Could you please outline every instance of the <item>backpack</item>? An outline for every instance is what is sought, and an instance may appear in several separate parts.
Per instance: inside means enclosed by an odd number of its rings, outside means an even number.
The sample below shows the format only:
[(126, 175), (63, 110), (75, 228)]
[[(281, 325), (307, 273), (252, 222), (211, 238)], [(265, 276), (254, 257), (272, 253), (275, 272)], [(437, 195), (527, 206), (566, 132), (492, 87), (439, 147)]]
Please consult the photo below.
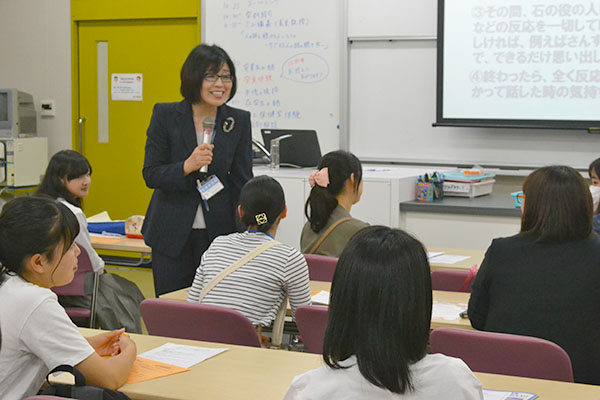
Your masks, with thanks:
[[(46, 380), (49, 385), (38, 394), (43, 395), (51, 395), (74, 399), (87, 400), (131, 400), (128, 396), (121, 392), (108, 389), (92, 385), (87, 385), (84, 375), (74, 367), (67, 365), (59, 365), (47, 374)], [(72, 374), (75, 378), (75, 385), (61, 384), (51, 384), (48, 377), (55, 372), (67, 372)]]

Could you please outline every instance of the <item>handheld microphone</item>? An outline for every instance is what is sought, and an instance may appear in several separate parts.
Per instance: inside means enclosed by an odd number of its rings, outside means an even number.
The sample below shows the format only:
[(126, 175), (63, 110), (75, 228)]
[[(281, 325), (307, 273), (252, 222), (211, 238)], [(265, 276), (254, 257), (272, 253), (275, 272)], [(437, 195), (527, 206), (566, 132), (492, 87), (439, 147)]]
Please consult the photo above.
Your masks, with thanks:
[[(202, 143), (205, 144), (211, 144), (211, 141), (215, 122), (213, 118), (209, 117), (205, 117), (202, 124), (203, 126), (203, 139)], [(200, 170), (201, 173), (207, 173), (208, 169), (208, 165), (204, 165)]]

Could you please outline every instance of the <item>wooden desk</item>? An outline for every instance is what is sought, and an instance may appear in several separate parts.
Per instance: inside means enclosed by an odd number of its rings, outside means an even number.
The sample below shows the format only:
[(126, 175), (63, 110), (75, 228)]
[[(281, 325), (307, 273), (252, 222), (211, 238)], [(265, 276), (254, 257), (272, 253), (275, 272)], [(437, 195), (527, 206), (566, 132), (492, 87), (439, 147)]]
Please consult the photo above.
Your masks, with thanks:
[[(433, 300), (435, 301), (454, 304), (468, 304), (470, 293), (452, 292), (433, 290)], [(432, 318), (431, 325), (431, 329), (434, 329), (442, 327), (451, 327), (465, 329), (472, 329), (469, 319), (458, 318), (454, 320), (447, 320), (435, 318)], [(160, 299), (165, 299), (181, 301), (186, 301), (189, 288), (160, 295)], [(310, 285), (311, 291), (319, 291), (321, 290), (330, 291), (331, 286), (331, 282), (310, 281)]]
[[(174, 300), (181, 301), (187, 301), (188, 292), (190, 288), (185, 288), (176, 291), (163, 294), (158, 297), (164, 299)], [(331, 282), (310, 281), (310, 291), (319, 291), (321, 290), (330, 291), (331, 286)]]
[[(119, 389), (134, 399), (162, 400), (223, 399), (282, 399), (294, 376), (324, 365), (320, 355), (195, 341), (131, 334), (132, 339), (136, 342), (139, 354), (168, 342), (173, 343), (206, 347), (226, 347), (230, 350), (196, 365), (187, 372), (130, 385), (126, 385)], [(474, 373), (486, 388), (491, 389), (529, 392), (538, 394), (540, 400), (588, 399), (600, 399), (600, 387), (596, 386), (480, 373)], [(79, 328), (84, 336), (95, 334), (99, 331), (83, 328)], [(56, 380), (64, 382), (68, 379), (60, 375)]]
[(430, 262), (430, 269), (433, 270), (441, 269), (462, 270), (470, 270), (475, 263), (479, 268), (484, 258), (485, 254), (485, 250), (476, 250), (460, 249), (450, 248), (428, 247), (426, 251), (433, 252), (443, 252), (444, 254), (453, 255), (469, 256), (471, 258), (452, 264), (446, 264), (436, 263), (434, 257)]
[(124, 237), (101, 236), (95, 235), (91, 235), (91, 242), (94, 249), (99, 250), (119, 251), (133, 253), (139, 253), (140, 257), (137, 261), (133, 262), (122, 261), (109, 256), (105, 256), (103, 257), (108, 264), (114, 265), (135, 267), (147, 264), (151, 262), (151, 255), (152, 251), (150, 247), (146, 245), (143, 239), (136, 239)]
[(571, 383), (556, 381), (527, 378), (475, 372), (476, 376), (486, 389), (490, 389), (510, 391), (517, 391), (534, 393), (539, 395), (538, 399), (541, 400), (577, 399), (584, 400), (600, 399), (600, 386)]

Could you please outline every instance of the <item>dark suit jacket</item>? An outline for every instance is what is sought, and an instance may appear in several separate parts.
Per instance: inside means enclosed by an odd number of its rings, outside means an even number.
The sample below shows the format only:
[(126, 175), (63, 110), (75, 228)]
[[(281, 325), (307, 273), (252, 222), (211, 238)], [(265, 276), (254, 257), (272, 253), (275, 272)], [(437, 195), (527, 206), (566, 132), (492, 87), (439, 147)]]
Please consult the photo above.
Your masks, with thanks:
[[(197, 145), (196, 136), (191, 105), (185, 101), (174, 103), (159, 103), (154, 106), (153, 113), (147, 133), (143, 174), (146, 184), (150, 188), (155, 189), (147, 211), (142, 231), (145, 241), (153, 250), (174, 258), (181, 252), (191, 231), (194, 218), (201, 198), (196, 188), (197, 172), (184, 177), (183, 164)], [(252, 178), (251, 121), (249, 112), (224, 105), (218, 108), (214, 140), (213, 159), (208, 169), (208, 175), (216, 175), (223, 184), (225, 188), (209, 200), (209, 212), (203, 206), (203, 212), (208, 234), (211, 241), (217, 236), (236, 231), (235, 214), (240, 192), (245, 183)], [(223, 130), (227, 119), (229, 124), (233, 118), (233, 128), (229, 133)]]
[(554, 342), (563, 348), (570, 356), (576, 382), (600, 385), (600, 345), (597, 338), (600, 327), (600, 291), (598, 287), (600, 280), (600, 238), (595, 237), (554, 244), (537, 243), (535, 236), (519, 234), (506, 238), (494, 239), (474, 280), (468, 310), (472, 327), (481, 330), (538, 337)]

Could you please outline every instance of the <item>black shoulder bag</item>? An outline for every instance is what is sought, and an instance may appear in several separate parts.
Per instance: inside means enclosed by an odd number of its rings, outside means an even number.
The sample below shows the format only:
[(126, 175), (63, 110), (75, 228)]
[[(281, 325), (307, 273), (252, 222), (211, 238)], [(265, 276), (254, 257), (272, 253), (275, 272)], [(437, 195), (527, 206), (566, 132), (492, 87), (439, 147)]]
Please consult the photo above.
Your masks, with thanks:
[[(74, 367), (67, 365), (59, 365), (47, 374), (46, 380), (49, 386), (43, 389), (39, 394), (42, 395), (51, 395), (74, 399), (87, 400), (131, 400), (128, 396), (121, 392), (108, 389), (92, 385), (87, 385), (84, 375)], [(67, 372), (71, 374), (75, 377), (75, 385), (61, 384), (51, 384), (48, 377), (55, 372)]]

